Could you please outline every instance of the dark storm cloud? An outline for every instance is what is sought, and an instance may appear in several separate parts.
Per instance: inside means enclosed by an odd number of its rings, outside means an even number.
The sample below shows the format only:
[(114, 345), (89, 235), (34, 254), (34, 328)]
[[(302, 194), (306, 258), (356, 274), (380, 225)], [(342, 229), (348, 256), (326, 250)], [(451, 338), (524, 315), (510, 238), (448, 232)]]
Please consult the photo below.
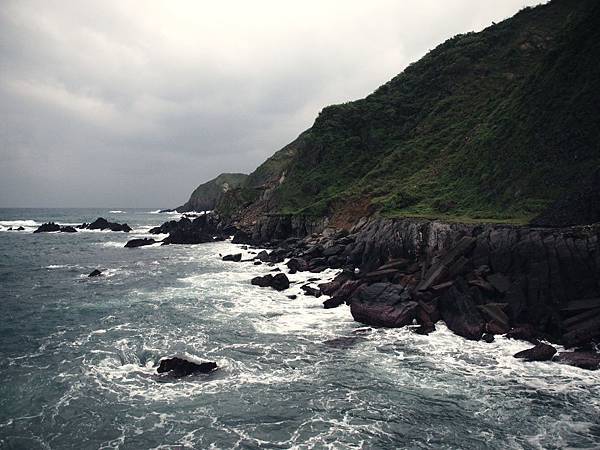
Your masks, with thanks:
[(224, 171), (249, 171), (308, 127), (323, 106), (365, 96), (446, 38), (458, 33), (481, 29), (539, 0), (504, 0), (324, 1), (288, 2), (278, 1), (234, 2), (166, 1), (4, 1), (0, 10), (0, 206), (172, 206), (182, 203), (196, 185)]

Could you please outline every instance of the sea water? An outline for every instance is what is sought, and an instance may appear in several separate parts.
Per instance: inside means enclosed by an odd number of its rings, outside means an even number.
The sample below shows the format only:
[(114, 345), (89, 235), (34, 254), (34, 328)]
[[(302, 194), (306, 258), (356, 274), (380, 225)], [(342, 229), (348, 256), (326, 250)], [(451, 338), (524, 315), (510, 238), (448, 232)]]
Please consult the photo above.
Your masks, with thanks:
[[(251, 277), (271, 272), (273, 266), (221, 261), (220, 255), (242, 252), (245, 259), (254, 255), (229, 242), (194, 245), (149, 246), (130, 250), (123, 247), (128, 239), (147, 236), (150, 228), (179, 215), (115, 207), (111, 209), (0, 209), (0, 448), (14, 449), (281, 448), (420, 448), (475, 449), (600, 448), (600, 373), (548, 362), (523, 363), (511, 356), (530, 344), (498, 337), (494, 343), (472, 342), (453, 335), (442, 323), (429, 337), (416, 334), (409, 329), (369, 329), (353, 321), (348, 308), (322, 309), (323, 298), (303, 296), (299, 287), (315, 274), (291, 274), (292, 287), (283, 293), (250, 285)], [(217, 372), (174, 380), (156, 375), (159, 358), (173, 355), (218, 362)], [(42, 222), (53, 221), (62, 224), (89, 222), (100, 216), (131, 225), (133, 232), (32, 233)], [(99, 278), (86, 277), (96, 267), (104, 273)], [(318, 275), (327, 282), (336, 272), (330, 270)], [(21, 232), (6, 229), (24, 226)]]

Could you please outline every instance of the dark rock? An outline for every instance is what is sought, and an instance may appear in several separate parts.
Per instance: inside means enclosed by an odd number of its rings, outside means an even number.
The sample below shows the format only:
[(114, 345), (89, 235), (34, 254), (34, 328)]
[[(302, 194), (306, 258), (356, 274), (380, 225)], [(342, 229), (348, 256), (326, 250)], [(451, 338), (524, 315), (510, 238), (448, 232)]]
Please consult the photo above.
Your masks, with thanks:
[(281, 272), (281, 269), (277, 267), (273, 269), (272, 268), (271, 272)]
[(22, 226), (18, 226), (20, 227), (16, 228), (16, 231), (23, 231), (26, 229)]
[(297, 295), (293, 294), (294, 295), (289, 295), (287, 296), (288, 298), (293, 300), (297, 299)]
[(263, 262), (270, 262), (269, 254), (267, 251), (263, 250), (262, 249), (254, 258)]
[(485, 322), (474, 303), (468, 292), (464, 282), (451, 287), (439, 300), (439, 309), (442, 318), (450, 330), (459, 335), (468, 339), (475, 340), (479, 340), (483, 334)]
[(351, 313), (355, 321), (374, 326), (393, 327), (400, 327), (411, 324), (415, 318), (418, 306), (417, 302), (411, 300), (410, 293), (402, 286), (389, 283), (376, 283), (371, 285), (363, 285), (354, 292), (351, 303)]
[(326, 295), (333, 295), (345, 282), (353, 279), (355, 274), (343, 271), (335, 277), (331, 282), (323, 283), (319, 284), (318, 286), (322, 293)]
[(106, 219), (100, 217), (93, 222), (89, 224), (86, 228), (92, 230), (104, 230), (108, 229), (116, 232), (120, 231), (125, 232), (130, 232), (132, 229), (125, 223), (121, 224), (107, 221)]
[(523, 359), (527, 361), (546, 361), (551, 360), (555, 353), (556, 353), (556, 349), (552, 346), (544, 343), (538, 343), (535, 347), (525, 350), (519, 352), (514, 355), (515, 358)]
[(60, 228), (60, 232), (67, 233), (74, 233), (78, 231), (72, 226), (63, 226)]
[(273, 275), (268, 274), (264, 276), (258, 276), (254, 278), (251, 280), (251, 284), (254, 285), (261, 287), (269, 287), (272, 285), (273, 279)]
[(45, 223), (43, 224), (34, 231), (34, 233), (51, 232), (55, 232), (60, 231), (60, 226), (57, 224), (53, 222), (48, 222), (50, 223)]
[(164, 373), (169, 372), (173, 377), (178, 378), (197, 373), (202, 373), (204, 374), (212, 372), (217, 369), (217, 364), (214, 362), (209, 362), (197, 363), (178, 357), (162, 359), (157, 370), (158, 373)]
[(222, 259), (224, 261), (240, 262), (242, 257), (242, 254), (240, 253), (236, 254), (231, 254), (223, 256)]
[(512, 328), (506, 335), (507, 338), (522, 340), (533, 342), (537, 343), (537, 339), (538, 333), (532, 325), (528, 324), (521, 324)]
[(305, 295), (314, 297), (319, 298), (322, 294), (320, 290), (312, 287), (308, 285), (305, 285), (300, 288), (304, 291)]
[[(180, 226), (180, 222), (178, 222), (174, 220), (163, 223), (161, 226), (155, 227), (149, 230), (150, 235), (151, 234), (168, 234), (175, 230)], [(191, 221), (188, 219), (185, 220), (191, 224)]]
[(257, 260), (252, 263), (255, 265), (262, 265), (262, 262), (258, 260)]
[(492, 343), (495, 339), (494, 335), (489, 333), (486, 333), (482, 335), (482, 340), (487, 343)]
[(96, 269), (95, 269), (87, 276), (90, 277), (96, 277), (102, 275), (102, 272), (100, 270)]
[(600, 369), (600, 354), (593, 352), (560, 352), (555, 360), (560, 363), (575, 366), (583, 369), (590, 370), (596, 370)]
[(431, 324), (429, 325), (421, 325), (413, 329), (413, 332), (420, 335), (428, 335), (436, 330), (435, 325)]
[(344, 298), (337, 297), (333, 297), (328, 299), (323, 302), (324, 308), (325, 309), (331, 309), (339, 306), (343, 304), (344, 304), (345, 300)]
[(125, 248), (134, 248), (155, 244), (156, 242), (154, 239), (150, 238), (142, 238), (140, 239), (134, 239), (130, 240), (125, 244)]
[(322, 252), (323, 257), (329, 257), (334, 256), (339, 254), (344, 250), (344, 246), (340, 245), (334, 245), (334, 246), (324, 249)]
[(511, 284), (510, 280), (505, 276), (499, 273), (495, 273), (487, 276), (487, 280), (498, 292), (503, 294), (507, 292), (510, 288)]
[(278, 274), (274, 276), (271, 285), (275, 290), (282, 291), (288, 288), (290, 284), (288, 279), (286, 275), (282, 273), (278, 273)]

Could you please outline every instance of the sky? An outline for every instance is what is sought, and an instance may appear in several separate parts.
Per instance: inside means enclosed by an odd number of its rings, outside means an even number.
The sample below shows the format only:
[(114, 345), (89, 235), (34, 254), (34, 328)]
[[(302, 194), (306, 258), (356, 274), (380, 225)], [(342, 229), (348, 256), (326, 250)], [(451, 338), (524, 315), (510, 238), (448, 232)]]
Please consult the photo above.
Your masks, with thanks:
[(445, 40), (461, 32), (477, 31), (512, 15), (524, 7), (542, 3), (538, 0), (305, 0), (206, 1), (198, 0), (67, 0), (55, 1), (3, 0), (0, 9), (0, 207), (173, 207), (182, 204), (197, 185), (225, 172), (251, 172), (268, 157), (311, 126), (322, 107), (364, 97)]

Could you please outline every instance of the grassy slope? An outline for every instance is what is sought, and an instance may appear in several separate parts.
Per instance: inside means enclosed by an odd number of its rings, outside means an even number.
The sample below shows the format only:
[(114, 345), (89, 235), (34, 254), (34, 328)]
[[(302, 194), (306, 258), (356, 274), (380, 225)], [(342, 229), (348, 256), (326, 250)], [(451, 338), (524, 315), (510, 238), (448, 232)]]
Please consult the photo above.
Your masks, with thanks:
[[(452, 220), (469, 221), (487, 220), (517, 222), (526, 222), (600, 163), (600, 93), (599, 52), (600, 6), (595, 0), (554, 0), (548, 5), (522, 11), (514, 17), (481, 32), (457, 36), (441, 45), (364, 99), (325, 108), (310, 129), (259, 167), (248, 179), (252, 187), (278, 179), (285, 170), (285, 179), (272, 190), (271, 199), (260, 207), (270, 212), (332, 214), (346, 203), (367, 198), (381, 215), (439, 217)], [(256, 199), (256, 194), (245, 195), (246, 204)]]

